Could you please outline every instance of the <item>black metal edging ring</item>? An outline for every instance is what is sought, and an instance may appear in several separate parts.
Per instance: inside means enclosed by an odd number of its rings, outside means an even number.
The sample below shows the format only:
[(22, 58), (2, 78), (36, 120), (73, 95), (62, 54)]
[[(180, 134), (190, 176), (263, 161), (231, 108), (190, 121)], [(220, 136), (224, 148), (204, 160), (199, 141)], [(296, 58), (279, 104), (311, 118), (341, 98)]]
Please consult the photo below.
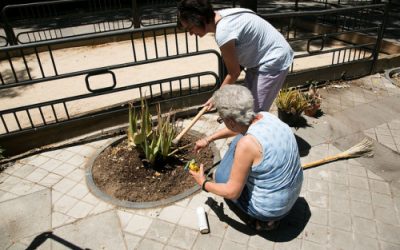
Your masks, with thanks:
[[(160, 207), (176, 202), (185, 198), (199, 191), (201, 187), (197, 185), (181, 193), (171, 197), (157, 201), (145, 202), (135, 202), (117, 199), (105, 193), (97, 187), (93, 179), (92, 170), (93, 164), (101, 152), (102, 152), (108, 147), (116, 144), (126, 137), (125, 135), (116, 138), (109, 143), (105, 144), (95, 152), (93, 156), (89, 159), (85, 167), (86, 170), (85, 175), (86, 182), (89, 189), (95, 196), (104, 201), (117, 206), (120, 207), (135, 209), (144, 209), (151, 208)], [(214, 155), (214, 162), (213, 167), (208, 171), (211, 171), (220, 161), (220, 157), (219, 152), (216, 148), (214, 142), (210, 145)], [(194, 131), (189, 131), (189, 133), (199, 133)]]

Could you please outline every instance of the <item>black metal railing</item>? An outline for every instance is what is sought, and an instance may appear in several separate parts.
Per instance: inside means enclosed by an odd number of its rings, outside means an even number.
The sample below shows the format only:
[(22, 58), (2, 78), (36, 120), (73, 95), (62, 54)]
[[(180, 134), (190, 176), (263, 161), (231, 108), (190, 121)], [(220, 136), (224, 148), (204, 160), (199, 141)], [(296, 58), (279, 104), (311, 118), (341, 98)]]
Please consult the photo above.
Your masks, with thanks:
[[(211, 49), (198, 38), (179, 31), (174, 23), (131, 30), (114, 31), (106, 33), (81, 36), (0, 48), (1, 67), (0, 76), (0, 95), (9, 97), (13, 93), (23, 93), (36, 85), (42, 85), (41, 89), (62, 86), (72, 91), (85, 85), (87, 87), (71, 96), (53, 97), (54, 100), (37, 101), (28, 103), (26, 98), (23, 103), (13, 107), (0, 108), (0, 139), (5, 135), (9, 135), (79, 119), (84, 119), (123, 108), (129, 100), (142, 97), (155, 102), (186, 98), (202, 93), (210, 93), (218, 87), (225, 74), (222, 61), (218, 51)], [(366, 62), (369, 68), (368, 73), (373, 72), (373, 67), (378, 57), (380, 45), (383, 35), (387, 10), (384, 5), (369, 5), (343, 9), (286, 13), (261, 15), (281, 32), (295, 50), (295, 58), (290, 70), (290, 75), (322, 68), (334, 70), (337, 66)], [(96, 42), (107, 38), (114, 39), (123, 36), (129, 40), (124, 40), (124, 58), (108, 58), (111, 54), (99, 55), (91, 60), (89, 67), (82, 63), (82, 58), (91, 57), (87, 51), (78, 47), (79, 53), (73, 55), (70, 51), (63, 53), (56, 49), (61, 45), (71, 45), (62, 47), (67, 48), (80, 43)], [(181, 66), (191, 70), (190, 65), (184, 65), (188, 59), (194, 61), (201, 56), (208, 56), (205, 65), (206, 69), (189, 73), (179, 70)], [(154, 79), (141, 82), (135, 79), (136, 70), (142, 66), (155, 67), (151, 72)], [(128, 92), (129, 99), (118, 99), (112, 104), (102, 101), (108, 96)], [(174, 62), (180, 66), (171, 66), (169, 77), (158, 76), (160, 70), (168, 63)], [(90, 102), (104, 104), (92, 110), (82, 110)], [(106, 83), (98, 87), (96, 76), (106, 77)], [(319, 61), (311, 67), (304, 64), (316, 57)], [(113, 43), (113, 47), (108, 47), (110, 51), (117, 47), (119, 43)], [(121, 77), (124, 71), (129, 77)], [(78, 107), (79, 112), (70, 107)], [(60, 85), (61, 80), (68, 82)]]

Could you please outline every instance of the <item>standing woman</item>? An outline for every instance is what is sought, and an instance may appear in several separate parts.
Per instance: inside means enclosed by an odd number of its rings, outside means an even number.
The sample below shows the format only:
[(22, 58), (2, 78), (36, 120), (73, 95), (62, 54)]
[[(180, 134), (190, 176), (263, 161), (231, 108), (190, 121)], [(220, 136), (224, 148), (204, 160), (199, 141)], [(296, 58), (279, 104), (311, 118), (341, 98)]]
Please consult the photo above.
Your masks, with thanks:
[[(285, 80), (293, 60), (293, 51), (285, 39), (273, 26), (250, 10), (242, 8), (233, 8), (214, 11), (208, 0), (181, 0), (178, 4), (178, 24), (190, 33), (202, 37), (208, 33), (215, 33), (215, 39), (221, 51), (228, 73), (222, 83), (222, 87), (236, 82), (241, 72), (241, 67), (244, 67), (246, 72), (245, 81), (245, 86), (251, 91), (254, 98), (255, 106), (255, 112), (264, 111), (268, 111), (283, 84)], [(213, 103), (209, 100), (206, 104), (211, 108)]]

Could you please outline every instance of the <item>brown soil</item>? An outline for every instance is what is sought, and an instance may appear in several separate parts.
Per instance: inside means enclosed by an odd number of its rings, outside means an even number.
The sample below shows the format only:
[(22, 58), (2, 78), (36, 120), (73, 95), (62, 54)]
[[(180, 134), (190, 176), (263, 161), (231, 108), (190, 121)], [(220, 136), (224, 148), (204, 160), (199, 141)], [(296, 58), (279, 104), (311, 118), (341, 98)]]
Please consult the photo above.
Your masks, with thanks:
[[(193, 145), (179, 151), (175, 157), (170, 157), (163, 162), (158, 162), (153, 168), (143, 163), (143, 155), (135, 148), (130, 148), (127, 144), (127, 140), (125, 139), (115, 145), (110, 146), (101, 153), (94, 162), (92, 170), (93, 179), (98, 188), (109, 195), (120, 200), (125, 200), (135, 202), (145, 202), (162, 200), (181, 193), (197, 185), (189, 173), (183, 170), (187, 161), (193, 159), (204, 164), (206, 170), (212, 166), (214, 157), (210, 148), (203, 150), (197, 155), (193, 153)], [(191, 135), (185, 135), (176, 146), (180, 147), (196, 141), (198, 137)]]

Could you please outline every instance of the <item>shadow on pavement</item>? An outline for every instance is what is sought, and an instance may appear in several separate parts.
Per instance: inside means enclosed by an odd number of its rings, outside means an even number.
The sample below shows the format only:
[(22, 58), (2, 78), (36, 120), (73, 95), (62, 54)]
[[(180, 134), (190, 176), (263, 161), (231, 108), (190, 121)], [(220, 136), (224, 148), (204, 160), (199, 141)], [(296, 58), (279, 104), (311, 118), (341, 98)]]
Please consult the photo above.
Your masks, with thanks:
[(307, 202), (303, 197), (299, 197), (294, 206), (288, 215), (280, 221), (280, 224), (278, 228), (272, 231), (267, 231), (259, 232), (254, 230), (247, 226), (245, 222), (249, 220), (249, 216), (242, 211), (230, 201), (225, 199), (225, 201), (229, 208), (239, 217), (241, 221), (238, 221), (230, 217), (224, 213), (224, 203), (217, 204), (219, 203), (210, 196), (206, 202), (218, 217), (221, 221), (225, 222), (230, 226), (236, 230), (244, 234), (251, 235), (258, 235), (268, 240), (276, 242), (286, 242), (294, 239), (303, 231), (311, 216), (311, 212)]
[(87, 248), (82, 248), (77, 246), (72, 243), (65, 240), (55, 235), (51, 232), (45, 232), (41, 234), (40, 234), (34, 238), (34, 239), (31, 243), (26, 249), (27, 250), (31, 250), (38, 249), (47, 239), (51, 239), (56, 241), (61, 244), (67, 249), (80, 250), (91, 250)]

